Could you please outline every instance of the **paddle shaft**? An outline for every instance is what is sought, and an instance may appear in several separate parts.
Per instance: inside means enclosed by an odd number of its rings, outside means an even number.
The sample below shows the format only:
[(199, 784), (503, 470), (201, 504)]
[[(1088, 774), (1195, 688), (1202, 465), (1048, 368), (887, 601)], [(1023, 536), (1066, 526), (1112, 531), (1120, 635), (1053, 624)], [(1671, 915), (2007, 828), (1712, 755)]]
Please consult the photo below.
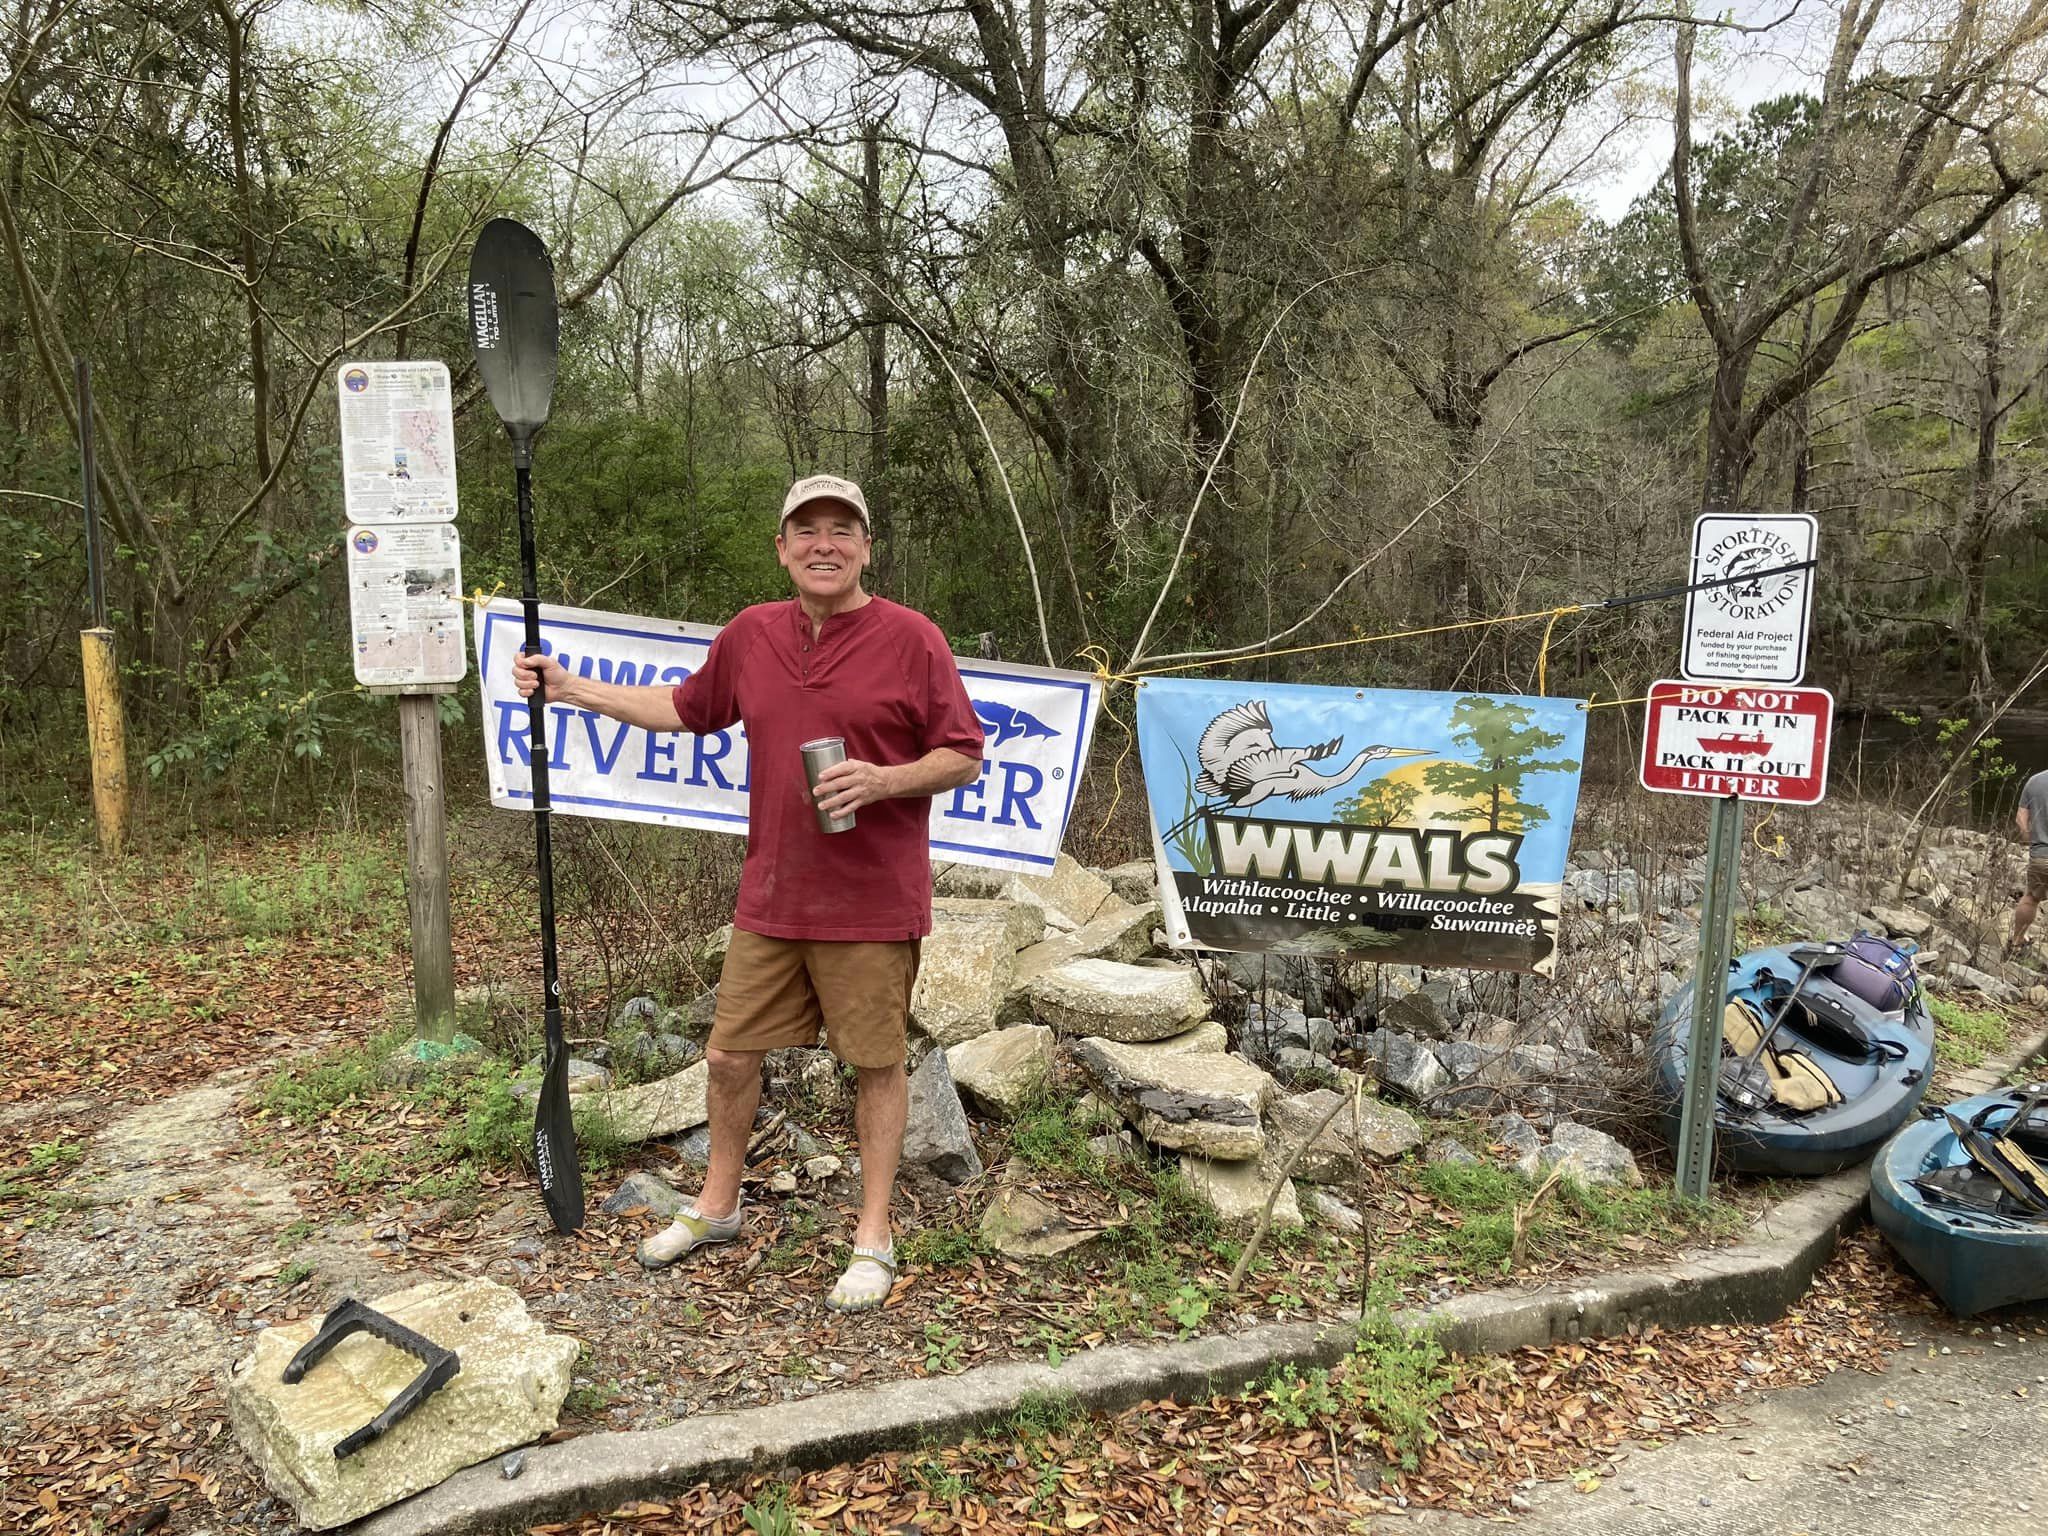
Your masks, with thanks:
[[(546, 736), (546, 693), (536, 673), (536, 687), (529, 699), (531, 772), (542, 945), (544, 1004), (550, 1065), (560, 1052), (562, 1039), (552, 863), (549, 764)], [(541, 653), (536, 551), (531, 500), (530, 443), (515, 441), (517, 500), (522, 571), (523, 654), (532, 655)]]

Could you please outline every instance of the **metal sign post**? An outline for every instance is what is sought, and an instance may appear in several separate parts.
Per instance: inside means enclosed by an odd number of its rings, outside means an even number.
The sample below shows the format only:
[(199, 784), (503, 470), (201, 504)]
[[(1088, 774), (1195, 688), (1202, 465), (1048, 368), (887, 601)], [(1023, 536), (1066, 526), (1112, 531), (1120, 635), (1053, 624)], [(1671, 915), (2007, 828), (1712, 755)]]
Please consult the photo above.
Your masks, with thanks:
[(1677, 1188), (1682, 1195), (1699, 1201), (1708, 1198), (1713, 1168), (1714, 1111), (1719, 1077), (1722, 1020), (1732, 948), (1733, 924), (1743, 820), (1742, 799), (1732, 796), (1715, 799), (1710, 809), (1707, 849), (1707, 869), (1682, 1107)]

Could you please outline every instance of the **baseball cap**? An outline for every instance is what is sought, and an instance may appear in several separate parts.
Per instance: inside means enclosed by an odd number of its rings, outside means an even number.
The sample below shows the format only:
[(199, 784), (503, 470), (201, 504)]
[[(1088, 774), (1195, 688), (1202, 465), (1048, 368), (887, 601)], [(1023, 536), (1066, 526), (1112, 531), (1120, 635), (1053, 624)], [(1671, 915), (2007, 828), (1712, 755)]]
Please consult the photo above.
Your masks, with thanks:
[(785, 498), (780, 519), (784, 522), (795, 512), (811, 501), (823, 499), (834, 499), (850, 505), (858, 514), (864, 526), (869, 524), (868, 510), (861, 488), (851, 480), (828, 474), (819, 474), (800, 479), (792, 485)]

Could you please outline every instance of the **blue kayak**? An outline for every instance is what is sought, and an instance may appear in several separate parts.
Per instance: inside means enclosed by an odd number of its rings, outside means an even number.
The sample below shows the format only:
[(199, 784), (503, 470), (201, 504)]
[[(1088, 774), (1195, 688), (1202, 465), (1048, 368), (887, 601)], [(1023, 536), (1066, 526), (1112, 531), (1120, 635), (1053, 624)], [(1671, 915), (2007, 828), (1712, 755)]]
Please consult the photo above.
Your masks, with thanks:
[[(1864, 996), (1865, 966), (1850, 972), (1842, 946), (1792, 945), (1749, 951), (1731, 962), (1716, 1106), (1716, 1147), (1722, 1164), (1739, 1172), (1817, 1177), (1863, 1160), (1913, 1116), (1927, 1088), (1933, 1060), (1934, 1024), (1907, 966), (1903, 982), (1877, 996), (1897, 1004), (1888, 1009)], [(1688, 982), (1666, 1004), (1649, 1044), (1653, 1086), (1662, 1102), (1667, 1133), (1677, 1142), (1694, 988)]]
[(1948, 1116), (1916, 1121), (1893, 1138), (1872, 1165), (1871, 1208), (1875, 1222), (1898, 1253), (1956, 1315), (1968, 1316), (1998, 1307), (2048, 1299), (2048, 1214), (2030, 1214), (1964, 1146), (1958, 1124), (2016, 1144), (2039, 1165), (2048, 1166), (2048, 1107), (2038, 1102), (2020, 1126), (2014, 1123), (2025, 1102), (2047, 1090), (2039, 1084), (2031, 1088), (1974, 1096), (1948, 1106)]

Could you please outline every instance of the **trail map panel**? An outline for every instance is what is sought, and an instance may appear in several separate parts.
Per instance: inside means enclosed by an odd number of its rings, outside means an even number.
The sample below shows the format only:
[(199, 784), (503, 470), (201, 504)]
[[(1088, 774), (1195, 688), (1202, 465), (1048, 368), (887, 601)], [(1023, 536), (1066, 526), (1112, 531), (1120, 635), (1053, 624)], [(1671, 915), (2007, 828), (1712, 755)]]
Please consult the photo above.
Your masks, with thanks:
[(1809, 514), (1708, 514), (1695, 520), (1690, 583), (1726, 582), (1688, 592), (1680, 672), (1690, 681), (1799, 683), (1805, 672), (1814, 569), (1787, 571), (1781, 568), (1813, 560), (1817, 546), (1817, 520)]
[(450, 376), (440, 362), (351, 362), (338, 367), (337, 378), (345, 502), (349, 522), (361, 525), (444, 522), (456, 517), (457, 495)]
[(1640, 779), (1646, 789), (1662, 793), (1738, 798), (1776, 804), (1815, 804), (1824, 798), (1833, 698), (1825, 689), (1749, 685), (1715, 686), (1668, 680), (1653, 684), (1648, 698)]
[(453, 523), (434, 523), (411, 527), (351, 527), (348, 536), (348, 576), (355, 677), (364, 686), (404, 686), (458, 682), (466, 675), (466, 650), (461, 597), (460, 555), (457, 531)]

